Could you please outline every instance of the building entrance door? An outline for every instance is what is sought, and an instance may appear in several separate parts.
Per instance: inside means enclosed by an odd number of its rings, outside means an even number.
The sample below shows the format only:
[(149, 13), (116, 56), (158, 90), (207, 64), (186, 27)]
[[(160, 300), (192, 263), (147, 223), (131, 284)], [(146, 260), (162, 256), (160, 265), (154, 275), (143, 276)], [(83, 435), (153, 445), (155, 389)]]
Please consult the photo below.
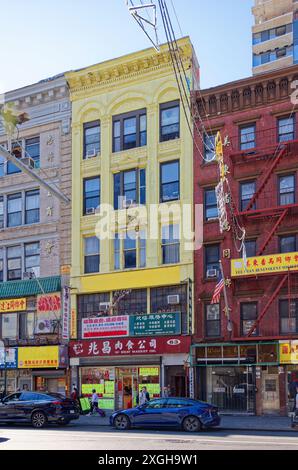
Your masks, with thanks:
[(254, 368), (250, 367), (209, 367), (207, 371), (207, 401), (213, 403), (218, 406), (221, 412), (255, 413), (256, 394), (255, 381), (255, 375)]
[(133, 384), (133, 379), (131, 375), (127, 376), (123, 376), (122, 380), (123, 400), (123, 407), (124, 409), (128, 409), (133, 407), (133, 394), (132, 390)]
[(280, 407), (279, 386), (279, 379), (278, 372), (274, 373), (270, 373), (267, 368), (267, 371), (262, 371), (262, 395), (263, 413), (272, 414), (279, 414)]

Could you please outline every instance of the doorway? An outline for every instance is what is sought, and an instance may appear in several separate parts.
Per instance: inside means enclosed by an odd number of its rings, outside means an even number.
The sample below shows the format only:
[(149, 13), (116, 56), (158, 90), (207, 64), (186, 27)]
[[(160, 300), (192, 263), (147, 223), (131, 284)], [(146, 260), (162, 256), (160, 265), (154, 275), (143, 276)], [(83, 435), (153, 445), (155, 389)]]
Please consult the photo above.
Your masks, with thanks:
[[(280, 408), (279, 385), (279, 377), (277, 367), (268, 367), (267, 370), (263, 370), (262, 375), (262, 390), (263, 414), (279, 414)], [(275, 370), (271, 369), (277, 369)]]
[(122, 377), (122, 381), (123, 399), (123, 407), (124, 409), (128, 409), (133, 407), (133, 394), (132, 390), (133, 382), (133, 377), (130, 375), (126, 375)]

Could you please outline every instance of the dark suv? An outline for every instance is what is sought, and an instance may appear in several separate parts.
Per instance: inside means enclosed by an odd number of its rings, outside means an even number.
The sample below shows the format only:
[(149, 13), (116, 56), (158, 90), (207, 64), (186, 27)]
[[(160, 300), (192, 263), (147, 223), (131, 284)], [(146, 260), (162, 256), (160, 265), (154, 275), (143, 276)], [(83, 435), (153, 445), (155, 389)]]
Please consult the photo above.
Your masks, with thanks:
[(17, 392), (2, 399), (0, 403), (0, 422), (10, 423), (25, 422), (31, 422), (33, 427), (38, 428), (42, 428), (48, 423), (55, 423), (59, 425), (67, 425), (71, 420), (78, 419), (80, 414), (78, 405), (74, 400), (67, 398), (60, 394), (53, 393), (31, 392)]

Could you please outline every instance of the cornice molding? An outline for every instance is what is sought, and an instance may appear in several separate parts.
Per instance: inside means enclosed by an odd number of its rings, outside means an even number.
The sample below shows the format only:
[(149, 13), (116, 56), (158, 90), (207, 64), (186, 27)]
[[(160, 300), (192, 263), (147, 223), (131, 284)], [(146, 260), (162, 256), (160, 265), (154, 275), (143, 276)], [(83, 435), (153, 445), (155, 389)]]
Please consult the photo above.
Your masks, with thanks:
[[(163, 70), (166, 71), (172, 67), (172, 61), (170, 52), (164, 46), (159, 53), (155, 53), (152, 49), (111, 61), (106, 62), (75, 72), (66, 73), (66, 78), (69, 85), (72, 98), (78, 96), (80, 92), (84, 92), (100, 90), (111, 85), (133, 80), (143, 75), (147, 75), (151, 73)], [(192, 53), (192, 46), (188, 39), (180, 40), (179, 51), (181, 57), (186, 66), (191, 65)]]

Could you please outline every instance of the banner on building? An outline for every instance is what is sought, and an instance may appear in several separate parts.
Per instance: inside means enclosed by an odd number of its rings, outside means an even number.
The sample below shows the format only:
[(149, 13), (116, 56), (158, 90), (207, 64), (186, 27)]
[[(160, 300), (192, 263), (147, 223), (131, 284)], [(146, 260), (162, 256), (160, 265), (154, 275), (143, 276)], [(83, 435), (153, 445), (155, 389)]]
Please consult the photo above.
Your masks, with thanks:
[(17, 312), (24, 311), (27, 309), (26, 298), (19, 298), (17, 299), (12, 299), (0, 300), (0, 313), (4, 313)]
[(129, 317), (130, 325), (129, 329), (130, 331), (130, 336), (159, 335), (176, 335), (181, 333), (181, 313), (179, 312), (171, 313), (154, 313), (143, 315), (133, 315)]
[(167, 336), (163, 337), (148, 337), (139, 338), (134, 337), (104, 340), (106, 339), (100, 339), (76, 341), (71, 341), (69, 345), (69, 353), (70, 357), (97, 357), (146, 355), (151, 354), (174, 354), (189, 353), (191, 341), (190, 340), (190, 336)]
[(69, 338), (70, 330), (70, 301), (71, 303), (70, 294), (70, 287), (64, 285), (63, 290), (63, 294), (62, 319), (62, 338), (66, 340), (70, 339)]
[(246, 270), (244, 264), (243, 259), (237, 259), (231, 260), (231, 277), (258, 275), (269, 273), (287, 272), (289, 270), (298, 270), (298, 252), (291, 252), (293, 253), (278, 254), (268, 255), (264, 256), (252, 257), (247, 258), (246, 265)]
[(37, 298), (37, 311), (35, 327), (35, 334), (48, 334), (58, 332), (59, 323), (61, 318), (61, 297), (60, 292), (56, 292), (58, 293), (38, 295)]
[(298, 342), (297, 340), (295, 341), (281, 341), (280, 344), (280, 364), (298, 364)]
[[(5, 368), (8, 369), (16, 369), (18, 364), (17, 361), (17, 348), (0, 348), (0, 370)], [(6, 368), (5, 365), (5, 361), (6, 363)]]
[(38, 368), (59, 368), (59, 346), (38, 346), (36, 347), (18, 347), (18, 368), (22, 369), (31, 368), (29, 369)]
[(100, 317), (96, 318), (84, 318), (82, 321), (82, 336), (84, 339), (89, 338), (112, 337), (129, 336), (129, 316), (125, 315), (121, 316)]

